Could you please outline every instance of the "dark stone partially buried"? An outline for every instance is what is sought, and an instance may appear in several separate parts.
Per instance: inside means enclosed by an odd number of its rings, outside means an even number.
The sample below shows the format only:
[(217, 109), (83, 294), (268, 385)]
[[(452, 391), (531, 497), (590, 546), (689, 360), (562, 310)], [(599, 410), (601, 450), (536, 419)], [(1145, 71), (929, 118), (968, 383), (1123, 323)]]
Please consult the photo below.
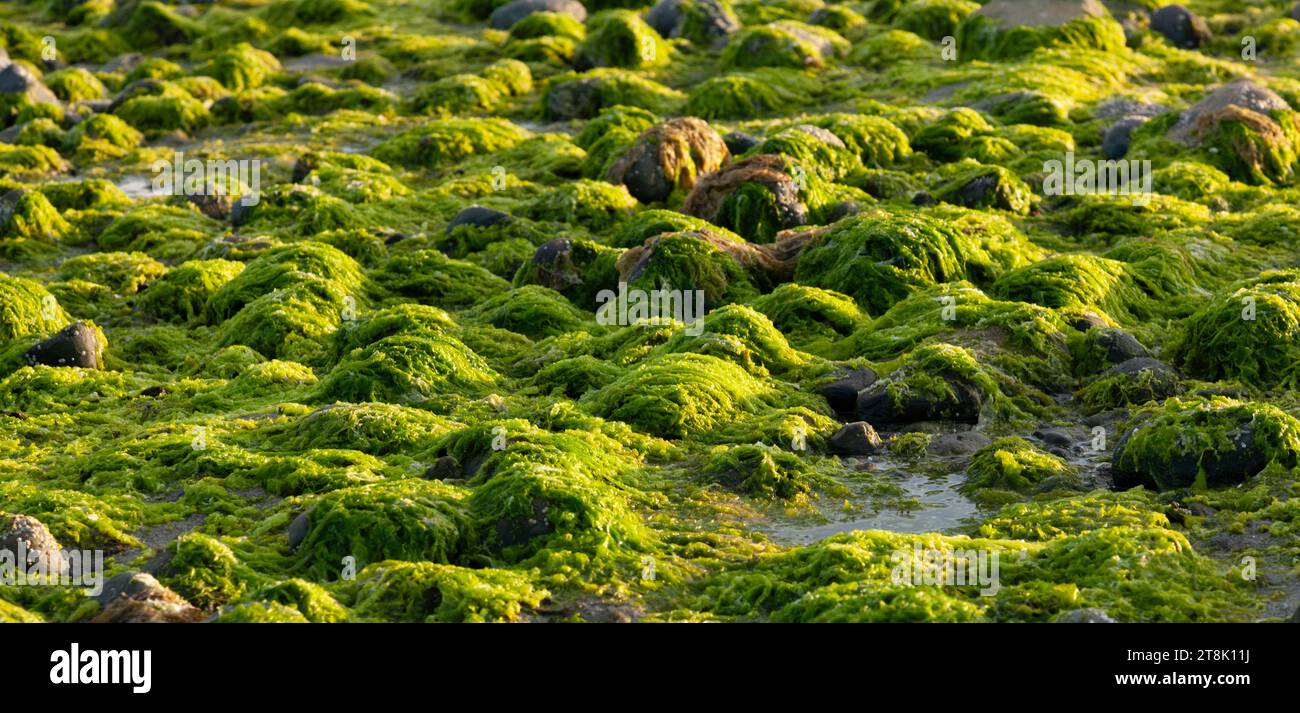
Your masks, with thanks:
[(76, 322), (48, 339), (38, 343), (27, 350), (25, 357), (28, 364), (33, 366), (37, 365), (75, 367), (90, 369), (101, 369), (101, 357), (104, 346), (98, 330), (84, 322)]

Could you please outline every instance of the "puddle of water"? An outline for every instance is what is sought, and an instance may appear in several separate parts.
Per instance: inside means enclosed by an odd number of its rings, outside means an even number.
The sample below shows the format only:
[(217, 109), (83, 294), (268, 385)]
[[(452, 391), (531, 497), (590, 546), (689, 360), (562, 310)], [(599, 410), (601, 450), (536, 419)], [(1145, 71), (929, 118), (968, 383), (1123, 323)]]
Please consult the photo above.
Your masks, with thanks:
[[(904, 491), (904, 497), (911, 498), (920, 504), (919, 509), (903, 510), (886, 508), (870, 513), (839, 513), (844, 520), (804, 524), (795, 522), (786, 522), (760, 528), (774, 540), (785, 545), (808, 545), (840, 532), (875, 529), (907, 533), (941, 532), (961, 525), (976, 514), (977, 506), (956, 489), (965, 478), (961, 473), (938, 477), (898, 470), (889, 474), (891, 482)], [(836, 513), (827, 513), (828, 517), (834, 518)]]

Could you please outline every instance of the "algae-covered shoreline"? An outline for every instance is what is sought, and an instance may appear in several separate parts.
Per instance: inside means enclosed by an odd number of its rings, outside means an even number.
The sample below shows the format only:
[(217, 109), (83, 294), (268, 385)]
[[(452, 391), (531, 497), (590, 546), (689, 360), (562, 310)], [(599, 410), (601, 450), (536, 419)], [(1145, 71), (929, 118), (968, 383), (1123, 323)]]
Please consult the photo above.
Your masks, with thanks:
[(0, 8), (0, 551), (22, 548), (27, 566), (60, 569), (73, 551), (103, 554), (102, 592), (58, 582), (19, 582), (0, 557), (0, 622), (973, 621), (1260, 622), (1290, 620), (1300, 604), (1300, 377), (1300, 69), (1300, 26), (1289, 3), (1056, 0), (773, 0), (255, 0), (185, 5), (133, 0), (39, 0)]

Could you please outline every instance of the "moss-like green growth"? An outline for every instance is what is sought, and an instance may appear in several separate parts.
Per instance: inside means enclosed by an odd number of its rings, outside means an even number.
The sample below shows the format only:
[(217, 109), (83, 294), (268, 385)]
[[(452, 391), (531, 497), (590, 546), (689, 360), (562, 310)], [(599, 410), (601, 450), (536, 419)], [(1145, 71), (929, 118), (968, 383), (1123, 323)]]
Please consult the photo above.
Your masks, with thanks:
[(0, 253), (7, 257), (43, 252), (71, 233), (73, 228), (59, 213), (41, 192), (18, 189), (0, 198)]
[(181, 536), (175, 543), (173, 555), (167, 562), (161, 581), (199, 608), (210, 609), (239, 596), (248, 586), (246, 567), (241, 564), (233, 551), (226, 543), (204, 534), (190, 533)]
[(791, 343), (805, 349), (835, 341), (850, 334), (863, 324), (866, 317), (851, 297), (833, 291), (797, 284), (785, 284), (750, 303), (754, 309), (766, 315)]
[(1266, 388), (1278, 385), (1296, 385), (1300, 376), (1297, 366), (1300, 355), (1300, 272), (1288, 270), (1265, 272), (1256, 278), (1233, 285), (1229, 291), (1212, 299), (1187, 321), (1172, 354), (1172, 362), (1191, 375), (1209, 380), (1229, 378)]
[(1244, 481), (1274, 462), (1290, 469), (1300, 456), (1300, 421), (1274, 406), (1217, 397), (1209, 400), (1168, 399), (1161, 409), (1152, 410), (1140, 424), (1123, 436), (1117, 445), (1112, 464), (1116, 486), (1126, 488), (1142, 485), (1161, 490), (1177, 488), (1234, 485)]
[(526, 285), (489, 299), (469, 312), (468, 318), (520, 333), (536, 339), (579, 330), (591, 325), (589, 315), (575, 307), (560, 294), (548, 288), (536, 285)]
[(778, 447), (759, 444), (732, 446), (719, 446), (710, 451), (701, 472), (706, 476), (740, 492), (753, 496), (786, 500), (795, 499), (810, 492), (819, 478), (803, 458), (796, 454)]
[(137, 252), (127, 253), (103, 252), (73, 257), (63, 261), (59, 267), (60, 275), (67, 280), (80, 279), (106, 286), (121, 295), (133, 295), (152, 282), (165, 274), (167, 270), (161, 263), (142, 253)]
[(587, 23), (588, 33), (577, 54), (575, 65), (580, 69), (599, 67), (620, 67), (634, 69), (643, 69), (665, 65), (672, 60), (672, 47), (635, 12), (628, 10), (608, 10), (592, 16)]
[(348, 404), (340, 403), (319, 408), (301, 419), (289, 430), (285, 444), (296, 450), (347, 448), (374, 455), (385, 455), (397, 452), (405, 452), (429, 446), (435, 439), (451, 430), (454, 424), (446, 419), (421, 410), (385, 403)]
[(471, 156), (508, 149), (527, 138), (529, 132), (503, 119), (485, 118), (481, 119), (444, 119), (432, 121), (388, 139), (376, 146), (372, 153), (374, 157), (392, 165), (437, 168), (457, 163)]
[(165, 258), (188, 257), (211, 238), (215, 232), (217, 224), (195, 209), (188, 207), (154, 204), (149, 204), (137, 207), (115, 219), (98, 235), (97, 242), (102, 249), (110, 250), (147, 252), (152, 255)]
[(278, 26), (331, 25), (355, 21), (367, 17), (374, 12), (369, 4), (360, 0), (288, 0), (266, 6), (265, 17), (268, 22)]
[(97, 114), (77, 124), (67, 133), (64, 143), (65, 147), (74, 152), (74, 156), (79, 163), (86, 163), (110, 160), (124, 157), (142, 141), (142, 134), (122, 119), (112, 114)]
[(731, 302), (743, 302), (756, 297), (759, 292), (758, 284), (766, 283), (766, 276), (759, 268), (751, 271), (743, 260), (752, 255), (738, 244), (709, 232), (681, 232), (663, 234), (648, 240), (645, 247), (628, 249), (619, 259), (620, 276), (631, 288), (645, 290), (701, 290), (706, 309)]
[(711, 355), (732, 361), (761, 377), (767, 376), (770, 372), (780, 374), (808, 363), (810, 357), (791, 348), (785, 337), (765, 315), (747, 306), (732, 304), (714, 310), (704, 317), (701, 334), (692, 334), (690, 330), (683, 330), (656, 349), (654, 353), (669, 353), (688, 352)]
[(343, 358), (321, 382), (316, 398), (327, 401), (340, 400), (354, 402), (381, 401), (418, 404), (443, 394), (454, 393), (476, 395), (497, 380), (498, 376), (484, 360), (467, 346), (452, 336), (427, 334), (418, 336), (390, 336), (353, 351)]
[(721, 56), (722, 69), (741, 69), (761, 67), (782, 67), (802, 70), (820, 68), (836, 57), (847, 54), (850, 44), (832, 29), (791, 21), (777, 23), (748, 28), (736, 34), (728, 43)]
[(685, 96), (680, 92), (629, 71), (618, 68), (597, 68), (581, 74), (564, 74), (551, 80), (542, 98), (543, 115), (552, 120), (586, 119), (595, 116), (603, 109), (618, 105), (638, 107), (660, 115), (673, 113), (683, 103)]
[(118, 5), (117, 10), (105, 19), (104, 25), (116, 29), (125, 37), (131, 38), (134, 47), (153, 47), (189, 43), (200, 31), (195, 21), (178, 13), (163, 3), (147, 0), (143, 2)]
[(613, 185), (604, 182), (581, 179), (561, 185), (544, 193), (525, 208), (525, 216), (537, 220), (582, 224), (595, 231), (603, 231), (610, 228), (637, 208), (639, 204), (622, 185)]
[(741, 367), (713, 356), (683, 353), (664, 355), (641, 363), (615, 382), (585, 398), (598, 415), (626, 422), (647, 433), (665, 438), (677, 438), (704, 433), (764, 407), (765, 401), (776, 393), (775, 389), (750, 375)]
[(1101, 2), (1070, 3), (1060, 1), (1051, 10), (1062, 17), (1039, 20), (1017, 17), (1028, 14), (1017, 8), (1018, 3), (1009, 0), (991, 3), (978, 12), (968, 15), (960, 24), (957, 31), (958, 54), (961, 59), (1006, 59), (1024, 56), (1041, 47), (1083, 48), (1115, 53), (1124, 51), (1126, 40), (1123, 27), (1113, 19)]
[(46, 74), (45, 81), (48, 88), (60, 99), (66, 102), (75, 102), (99, 99), (106, 97), (107, 91), (102, 82), (92, 73), (86, 69), (79, 67), (70, 67)]
[(70, 317), (57, 301), (40, 283), (23, 278), (0, 275), (0, 342), (8, 342), (25, 336), (45, 336), (55, 333), (71, 322)]
[(449, 563), (458, 559), (473, 543), (473, 533), (464, 502), (465, 491), (441, 483), (416, 479), (402, 479), (342, 489), (320, 496), (307, 512), (308, 529), (298, 548), (297, 569), (316, 579), (329, 580), (341, 579), (348, 556), (357, 568), (389, 559)]
[(211, 297), (243, 271), (246, 265), (233, 261), (218, 259), (214, 260), (188, 261), (169, 271), (145, 290), (138, 302), (141, 311), (157, 318), (172, 321), (192, 321), (203, 314)]
[(1030, 188), (1010, 171), (1000, 166), (971, 166), (944, 181), (933, 193), (934, 200), (976, 209), (989, 208), (1025, 215), (1033, 209), (1036, 198)]
[(564, 37), (580, 42), (587, 37), (587, 26), (569, 14), (554, 12), (534, 12), (513, 25), (509, 31), (510, 39), (515, 40), (525, 40), (543, 37)]
[(164, 94), (135, 96), (114, 109), (115, 114), (134, 128), (146, 133), (154, 133), (180, 130), (191, 132), (205, 127), (211, 120), (211, 115), (204, 104), (179, 87), (169, 88)]
[(838, 291), (851, 296), (870, 313), (882, 313), (898, 301), (930, 285), (967, 279), (980, 284), (995, 279), (1022, 260), (1026, 244), (1023, 238), (1013, 234), (1009, 239), (990, 233), (970, 233), (923, 213), (889, 213), (873, 211), (848, 218), (812, 238), (801, 255), (795, 275), (795, 282)]
[(437, 306), (449, 308), (462, 307), (482, 301), (509, 288), (509, 283), (483, 268), (461, 260), (454, 260), (435, 250), (422, 250), (393, 256), (374, 276), (377, 285), (394, 294), (424, 300)]
[(424, 87), (411, 100), (412, 109), (426, 113), (453, 114), (472, 112), (488, 112), (498, 109), (508, 97), (530, 93), (533, 87), (532, 74), (525, 63), (511, 59), (505, 59), (492, 64), (485, 68), (482, 75), (462, 74), (445, 77)]
[(271, 53), (257, 49), (247, 43), (241, 43), (222, 52), (209, 61), (201, 70), (205, 74), (218, 80), (225, 87), (233, 91), (240, 91), (257, 87), (267, 83), (281, 68), (279, 61)]
[(918, 0), (905, 4), (898, 12), (893, 21), (896, 26), (930, 40), (937, 42), (948, 36), (955, 36), (958, 25), (970, 14), (979, 9), (980, 5), (969, 0)]
[(525, 611), (538, 607), (549, 596), (549, 592), (532, 584), (525, 574), (503, 569), (473, 569), (429, 562), (405, 562), (387, 561), (368, 566), (349, 587), (354, 593), (355, 608), (361, 616), (381, 621), (424, 622), (510, 622), (520, 620)]
[(704, 80), (692, 88), (684, 110), (689, 114), (709, 119), (746, 119), (793, 111), (810, 103), (818, 88), (817, 80), (798, 70), (772, 67), (765, 67), (741, 72), (731, 72)]
[(1061, 458), (1038, 450), (1022, 438), (1008, 437), (997, 440), (976, 452), (968, 468), (968, 478), (965, 487), (971, 490), (994, 489), (1021, 491), (1044, 485), (1048, 481), (1053, 481), (1057, 485), (1068, 484), (1075, 476), (1073, 469)]

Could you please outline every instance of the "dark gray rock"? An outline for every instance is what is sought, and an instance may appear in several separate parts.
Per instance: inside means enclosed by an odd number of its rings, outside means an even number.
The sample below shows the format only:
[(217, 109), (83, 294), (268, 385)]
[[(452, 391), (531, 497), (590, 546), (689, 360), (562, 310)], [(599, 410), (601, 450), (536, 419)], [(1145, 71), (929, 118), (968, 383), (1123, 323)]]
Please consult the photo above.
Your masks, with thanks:
[(870, 455), (880, 452), (883, 447), (882, 441), (874, 429), (869, 423), (862, 421), (844, 424), (829, 440), (829, 446), (832, 453), (851, 456)]
[(963, 380), (946, 375), (939, 375), (948, 382), (951, 395), (938, 398), (923, 394), (910, 394), (899, 400), (887, 392), (883, 384), (879, 383), (860, 393), (857, 402), (857, 419), (868, 421), (878, 428), (886, 426), (924, 421), (949, 421), (961, 423), (977, 423), (983, 406), (984, 394), (974, 385)]
[(991, 439), (983, 433), (972, 431), (961, 431), (939, 435), (933, 438), (927, 448), (927, 453), (934, 456), (947, 457), (967, 456), (992, 443)]
[(28, 365), (37, 365), (75, 367), (90, 369), (97, 369), (101, 368), (104, 345), (97, 329), (84, 322), (77, 322), (65, 328), (55, 335), (32, 346), (24, 355)]
[(740, 131), (732, 131), (722, 137), (732, 155), (738, 156), (745, 153), (756, 146), (762, 143), (761, 139), (750, 134)]
[(1122, 158), (1126, 155), (1130, 147), (1132, 131), (1149, 120), (1145, 117), (1132, 116), (1123, 118), (1107, 129), (1103, 136), (1102, 147), (1103, 154), (1107, 160), (1116, 160)]
[(500, 520), (495, 524), (500, 547), (509, 547), (524, 544), (534, 539), (554, 532), (554, 526), (549, 520), (548, 516), (549, 504), (542, 498), (532, 498), (532, 516)]
[(1189, 449), (1168, 454), (1147, 454), (1147, 460), (1137, 459), (1131, 463), (1125, 461), (1126, 450), (1134, 435), (1146, 426), (1140, 424), (1126, 432), (1118, 441), (1112, 461), (1112, 473), (1116, 488), (1126, 489), (1142, 485), (1155, 489), (1160, 487), (1153, 475), (1158, 472), (1165, 490), (1190, 487), (1197, 482), (1200, 471), (1205, 471), (1205, 485), (1211, 487), (1236, 485), (1259, 473), (1269, 462), (1268, 456), (1255, 441), (1255, 429), (1252, 423), (1244, 422), (1225, 433), (1229, 445), (1216, 451)]
[[(741, 30), (741, 24), (734, 14), (719, 0), (660, 0), (645, 16), (646, 22), (665, 38), (686, 37), (686, 32), (691, 32), (696, 36), (687, 38), (716, 47), (725, 44), (729, 35)], [(696, 14), (699, 21), (693, 28), (688, 26), (689, 16), (682, 8), (688, 2), (693, 6), (692, 11)]]
[(26, 95), (29, 100), (36, 103), (44, 103), (56, 106), (62, 106), (61, 102), (51, 90), (24, 65), (11, 62), (0, 69), (0, 94), (20, 95)]
[(1196, 49), (1210, 42), (1213, 38), (1211, 31), (1204, 20), (1181, 5), (1174, 4), (1162, 7), (1152, 14), (1150, 27), (1154, 31), (1162, 35), (1175, 46), (1185, 49)]
[(463, 477), (463, 472), (462, 467), (458, 460), (453, 456), (448, 455), (440, 457), (426, 469), (425, 478), (431, 480), (441, 480), (458, 479)]
[(301, 512), (291, 523), (287, 532), (289, 544), (292, 549), (296, 550), (305, 539), (310, 531), (310, 520), (311, 510)]
[(552, 12), (566, 14), (581, 22), (585, 22), (587, 18), (587, 11), (584, 5), (576, 0), (515, 0), (495, 9), (488, 20), (492, 29), (507, 30), (531, 14), (541, 12)]
[(495, 209), (475, 205), (463, 209), (457, 213), (447, 225), (446, 230), (447, 235), (460, 226), (481, 227), (490, 227), (511, 220), (511, 214)]
[(858, 394), (878, 381), (878, 374), (867, 366), (842, 372), (836, 380), (817, 387), (816, 391), (825, 398), (834, 412), (842, 418), (850, 417), (856, 413)]

